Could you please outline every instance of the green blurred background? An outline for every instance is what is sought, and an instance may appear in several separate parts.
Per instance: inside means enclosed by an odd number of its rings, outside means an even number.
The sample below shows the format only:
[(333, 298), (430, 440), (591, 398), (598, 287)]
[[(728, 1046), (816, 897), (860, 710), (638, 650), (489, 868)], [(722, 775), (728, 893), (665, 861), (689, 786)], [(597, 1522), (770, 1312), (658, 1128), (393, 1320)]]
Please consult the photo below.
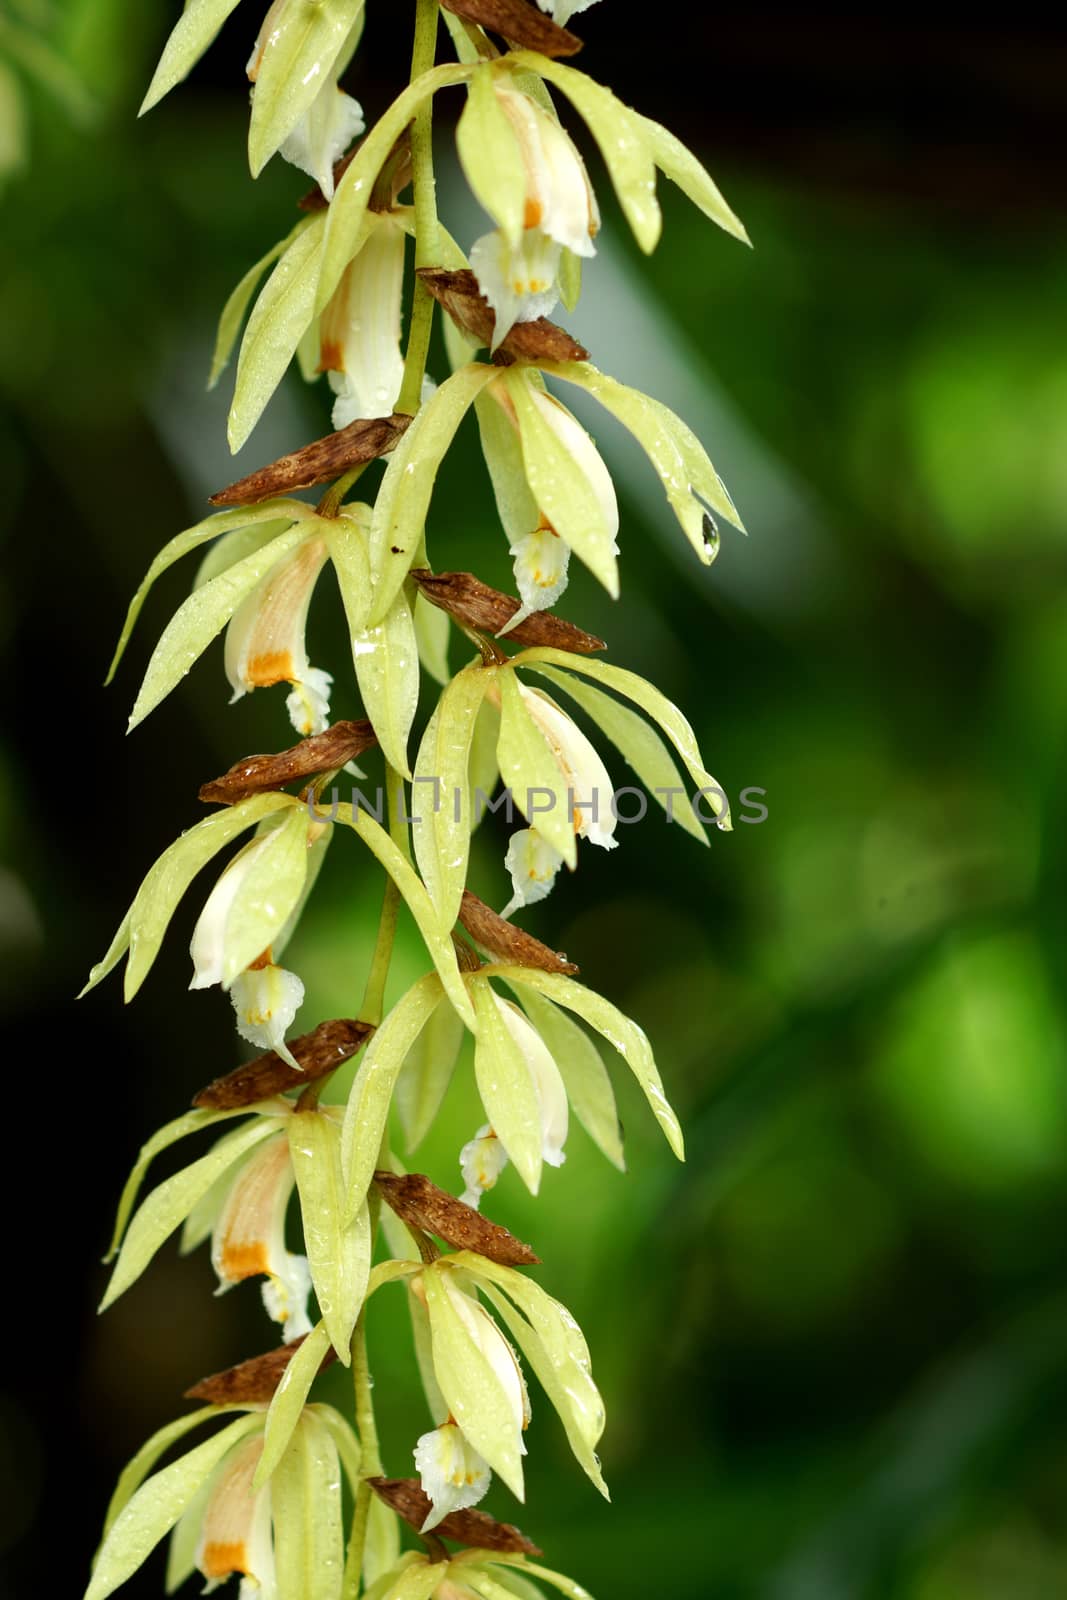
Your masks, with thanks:
[[(638, 258), (596, 163), (606, 227), (573, 327), (603, 366), (680, 409), (706, 442), (749, 524), (707, 573), (693, 562), (645, 464), (595, 421), (622, 499), (623, 602), (617, 609), (579, 572), (562, 607), (684, 706), (725, 789), (765, 788), (768, 819), (697, 846), (652, 816), (524, 919), (648, 1030), (689, 1138), (688, 1164), (676, 1166), (620, 1067), (630, 1173), (615, 1174), (578, 1129), (535, 1204), (508, 1172), (490, 1207), (545, 1257), (542, 1277), (586, 1327), (611, 1418), (602, 1453), (615, 1505), (600, 1504), (536, 1393), (526, 1509), (495, 1488), (490, 1508), (520, 1523), (602, 1600), (654, 1595), (781, 1600), (1040, 1600), (1067, 1592), (1067, 1126), (1064, 982), (1067, 418), (1067, 232), (1055, 152), (1064, 132), (1065, 40), (1016, 13), (995, 25), (790, 13), (760, 6), (732, 18), (626, 10), (608, 0), (582, 18), (586, 68), (695, 144), (750, 227), (754, 253), (719, 234), (669, 191), (660, 253)], [(9, 0), (0, 12), (0, 150), (13, 165), (0, 196), (0, 469), (3, 503), (0, 941), (8, 1086), (5, 1329), (11, 1344), (0, 1380), (0, 1540), (13, 1591), (78, 1593), (116, 1470), (195, 1379), (271, 1342), (252, 1288), (215, 1303), (206, 1252), (181, 1262), (171, 1248), (101, 1323), (94, 1318), (111, 1207), (140, 1141), (236, 1057), (227, 1001), (186, 991), (193, 893), (161, 962), (128, 1014), (115, 981), (76, 1008), (72, 998), (152, 858), (199, 814), (195, 788), (242, 753), (287, 743), (280, 690), (229, 708), (218, 648), (128, 744), (122, 730), (148, 648), (193, 576), (185, 566), (159, 586), (114, 690), (99, 687), (127, 598), (159, 544), (203, 514), (208, 492), (328, 427), (326, 396), (291, 380), (233, 467), (222, 436), (229, 389), (202, 391), (218, 306), (247, 265), (288, 228), (305, 180), (276, 161), (254, 186), (243, 162), (244, 62), (259, 10), (243, 5), (190, 83), (141, 124), (135, 109), (176, 5)], [(308, 981), (307, 1021), (357, 1005), (381, 890), (356, 843), (339, 840), (290, 960)], [(508, 587), (508, 559), (469, 427), (444, 470), (429, 529), (432, 559)], [(389, 1471), (402, 1475), (424, 1420), (400, 1306), (381, 1296), (371, 1333)], [(410, 6), (372, 3), (350, 83), (373, 116), (405, 76)], [(454, 1186), (457, 1149), (479, 1120), (467, 1062), (418, 1166)], [(313, 657), (337, 673), (336, 714), (357, 715), (335, 595), (320, 586)], [(491, 821), (478, 836), (473, 887), (502, 902), (504, 832)], [(443, 158), (442, 209), (464, 245), (483, 227)], [(35, 60), (12, 35), (12, 18), (50, 38), (56, 57)], [(406, 928), (393, 991), (424, 964)], [(127, 1592), (159, 1592), (158, 1562)]]

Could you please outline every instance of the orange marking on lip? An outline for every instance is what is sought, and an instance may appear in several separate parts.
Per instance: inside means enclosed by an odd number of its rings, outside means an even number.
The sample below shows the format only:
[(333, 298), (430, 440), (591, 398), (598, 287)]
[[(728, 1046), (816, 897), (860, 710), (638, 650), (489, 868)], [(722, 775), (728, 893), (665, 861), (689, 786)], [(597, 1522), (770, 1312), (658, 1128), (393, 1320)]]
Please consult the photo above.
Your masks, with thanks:
[(212, 1541), (205, 1544), (199, 1564), (203, 1575), (210, 1580), (223, 1578), (234, 1573), (249, 1575), (250, 1571), (248, 1550), (244, 1541)]
[(234, 1281), (269, 1272), (268, 1249), (263, 1241), (251, 1241), (249, 1242), (224, 1242), (221, 1254), (221, 1267), (223, 1275), (228, 1279)]
[(294, 665), (291, 652), (287, 650), (273, 650), (254, 656), (249, 660), (246, 670), (246, 679), (254, 687), (268, 687), (283, 681), (292, 681), (294, 674)]
[(525, 202), (524, 213), (524, 229), (530, 229), (539, 226), (543, 216), (543, 206), (537, 198), (528, 197)]
[(319, 371), (344, 371), (344, 355), (340, 341), (333, 338), (324, 337), (321, 342), (320, 349)]

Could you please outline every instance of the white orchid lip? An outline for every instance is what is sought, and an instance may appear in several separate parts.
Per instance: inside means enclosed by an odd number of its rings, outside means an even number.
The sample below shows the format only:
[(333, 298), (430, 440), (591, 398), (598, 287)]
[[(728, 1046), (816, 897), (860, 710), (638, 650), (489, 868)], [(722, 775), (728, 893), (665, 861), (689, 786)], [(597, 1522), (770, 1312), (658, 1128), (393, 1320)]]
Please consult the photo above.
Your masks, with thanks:
[(508, 1164), (509, 1157), (501, 1141), (488, 1124), (484, 1124), (474, 1138), (464, 1145), (460, 1153), (460, 1165), (465, 1187), (462, 1197), (463, 1203), (477, 1210), (482, 1196), (494, 1187), (501, 1173)]
[(273, 567), (233, 615), (226, 629), (225, 669), (236, 700), (255, 689), (286, 682), (294, 684), (295, 706), (292, 695), (287, 705), (297, 730), (305, 735), (322, 732), (328, 720), (329, 675), (311, 667), (306, 652), (306, 624), (312, 594), (328, 555), (326, 541), (320, 537), (309, 537)]
[(387, 214), (378, 214), (364, 245), (345, 271), (320, 320), (320, 371), (326, 371), (337, 398), (333, 410), (334, 429), (343, 428), (354, 420), (391, 415), (403, 381), (404, 358), (401, 346), (401, 318), (406, 236), (401, 224)]
[(290, 1253), (285, 1244), (285, 1217), (295, 1181), (287, 1134), (281, 1132), (268, 1140), (243, 1164), (229, 1190), (213, 1230), (211, 1255), (221, 1292), (250, 1277), (265, 1275), (264, 1300), (270, 1315), (284, 1325), (286, 1343), (310, 1331), (306, 1305), (310, 1282), (306, 1258)]
[(513, 895), (500, 914), (504, 918), (510, 917), (516, 909), (542, 901), (551, 892), (564, 859), (555, 848), (531, 827), (515, 830), (511, 836), (505, 858), (505, 865), (511, 878)]
[(538, 229), (525, 230), (516, 246), (498, 228), (478, 238), (469, 252), (471, 266), (482, 292), (495, 314), (492, 347), (494, 353), (518, 321), (531, 321), (551, 314), (560, 300), (559, 272), (562, 247)]
[(449, 1418), (444, 1424), (420, 1436), (413, 1453), (422, 1488), (432, 1502), (432, 1508), (420, 1528), (423, 1533), (430, 1531), (451, 1513), (474, 1506), (484, 1497), (490, 1485), (491, 1473), (487, 1463), (468, 1442), (454, 1419)]
[(315, 180), (327, 201), (332, 200), (334, 191), (334, 166), (353, 140), (365, 130), (365, 121), (360, 103), (339, 88), (335, 73), (327, 79), (310, 107), (281, 145), (279, 151), (284, 159)]
[(285, 1037), (304, 998), (304, 984), (297, 975), (273, 963), (267, 953), (234, 980), (230, 990), (240, 1036), (259, 1050), (272, 1050), (289, 1064), (301, 1070), (285, 1043)]
[(276, 1574), (271, 1531), (271, 1493), (269, 1485), (253, 1491), (252, 1481), (263, 1450), (262, 1434), (242, 1443), (226, 1457), (211, 1490), (203, 1516), (195, 1561), (210, 1590), (233, 1574), (241, 1574), (241, 1600), (275, 1600)]

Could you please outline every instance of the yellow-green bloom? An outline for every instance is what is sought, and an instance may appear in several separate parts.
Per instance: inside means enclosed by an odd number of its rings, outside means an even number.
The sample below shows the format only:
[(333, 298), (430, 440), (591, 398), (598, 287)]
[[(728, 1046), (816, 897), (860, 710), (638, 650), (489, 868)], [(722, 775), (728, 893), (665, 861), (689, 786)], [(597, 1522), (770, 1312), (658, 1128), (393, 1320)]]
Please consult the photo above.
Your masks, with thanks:
[[(334, 193), (333, 166), (365, 126), (361, 105), (339, 88), (338, 81), (353, 55), (362, 27), (362, 0), (331, 27), (319, 28), (321, 43), (312, 60), (302, 62), (305, 84), (294, 83), (287, 71), (288, 82), (277, 86), (274, 56), (286, 52), (288, 30), (294, 32), (307, 22), (298, 15), (302, 8), (292, 0), (274, 0), (263, 22), (247, 66), (247, 76), (253, 84), (253, 148), (259, 138), (264, 150), (272, 139), (284, 159), (314, 178), (328, 201)], [(257, 108), (258, 82), (265, 66), (269, 75), (263, 98), (269, 97), (277, 103), (261, 110)], [(256, 124), (273, 123), (269, 134), (260, 133)], [(307, 85), (312, 86), (313, 97), (305, 108)], [(295, 102), (297, 114), (294, 121), (291, 103)]]
[(450, 1416), (474, 1452), (505, 1481), (520, 1500), (523, 1496), (522, 1456), (527, 1452), (523, 1435), (530, 1421), (530, 1405), (523, 1373), (511, 1345), (477, 1299), (466, 1291), (457, 1274), (444, 1261), (428, 1265), (414, 1289), (425, 1302), (429, 1322), (433, 1371)]
[[(619, 512), (611, 477), (590, 436), (568, 409), (547, 392), (530, 369), (517, 368), (489, 383), (476, 403), (484, 452), (501, 520), (508, 538), (522, 607), (508, 626), (513, 627), (532, 612), (554, 605), (566, 588), (571, 546), (609, 589), (617, 593), (616, 559)], [(567, 493), (562, 494), (553, 462), (557, 456), (566, 461)]]
[[(262, 1481), (270, 1435), (270, 1414), (265, 1405), (206, 1406), (163, 1428), (150, 1438), (125, 1469), (107, 1512), (104, 1536), (84, 1600), (105, 1600), (136, 1572), (154, 1548), (170, 1533), (166, 1586), (169, 1594), (198, 1572), (210, 1591), (232, 1574), (240, 1576), (240, 1600), (276, 1600), (298, 1592), (309, 1569), (319, 1574), (321, 1600), (340, 1600), (344, 1548), (342, 1470), (354, 1491), (358, 1484), (359, 1448), (349, 1424), (330, 1406), (315, 1404), (298, 1409), (266, 1480)], [(153, 1471), (162, 1455), (196, 1426), (221, 1419), (226, 1426), (164, 1467)]]
[[(145, 1146), (122, 1195), (111, 1252), (118, 1257), (100, 1309), (108, 1307), (138, 1279), (162, 1244), (181, 1226), (183, 1254), (208, 1239), (220, 1293), (249, 1278), (264, 1276), (263, 1297), (269, 1316), (283, 1325), (287, 1342), (309, 1331), (306, 1305), (309, 1288), (314, 1287), (325, 1326), (325, 1336), (347, 1364), (352, 1330), (366, 1294), (371, 1254), (369, 1215), (364, 1196), (346, 1218), (337, 1197), (342, 1193), (340, 1134), (341, 1109), (333, 1106), (299, 1112), (288, 1099), (275, 1098), (240, 1112), (194, 1111), (170, 1124)], [(224, 1134), (208, 1152), (157, 1186), (134, 1211), (142, 1182), (153, 1157), (176, 1140), (235, 1115), (249, 1117), (240, 1127)], [(299, 1194), (307, 1256), (288, 1251), (285, 1229), (286, 1215), (295, 1183)]]
[(457, 137), (459, 154), (475, 193), (497, 224), (496, 230), (477, 239), (470, 252), (471, 265), (496, 316), (494, 346), (506, 336), (515, 322), (549, 314), (560, 298), (559, 272), (563, 249), (587, 258), (596, 252), (592, 241), (601, 226), (597, 204), (580, 154), (553, 114), (490, 67), (475, 76)]

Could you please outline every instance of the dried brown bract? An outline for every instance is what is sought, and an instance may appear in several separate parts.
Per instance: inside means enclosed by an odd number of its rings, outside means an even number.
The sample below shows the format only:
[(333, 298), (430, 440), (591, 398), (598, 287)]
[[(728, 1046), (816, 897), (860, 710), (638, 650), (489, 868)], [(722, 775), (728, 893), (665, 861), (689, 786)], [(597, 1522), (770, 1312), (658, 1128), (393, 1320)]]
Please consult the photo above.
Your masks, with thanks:
[(341, 721), (279, 753), (250, 755), (235, 763), (224, 775), (201, 786), (197, 796), (205, 803), (233, 804), (252, 795), (279, 789), (296, 780), (339, 769), (378, 742), (370, 721), (355, 721)]
[[(426, 569), (413, 569), (410, 575), (429, 600), (452, 615), (463, 625), (487, 633), (498, 634), (521, 608), (518, 599), (489, 587), (470, 572), (448, 572), (435, 574)], [(605, 649), (606, 642), (548, 611), (538, 611), (507, 632), (506, 638), (524, 646), (548, 646), (584, 656)]]
[(566, 959), (565, 955), (554, 951), (530, 934), (500, 916), (470, 891), (464, 890), (458, 920), (474, 941), (502, 961), (545, 971), (573, 975), (579, 972), (579, 967)]
[(371, 1024), (351, 1019), (335, 1019), (323, 1022), (310, 1032), (289, 1042), (289, 1047), (303, 1070), (298, 1072), (274, 1052), (268, 1052), (215, 1080), (195, 1096), (192, 1103), (197, 1108), (234, 1109), (252, 1105), (293, 1088), (301, 1088), (333, 1071), (358, 1052), (375, 1030)]
[[(418, 275), (431, 295), (440, 303), (463, 333), (483, 346), (491, 346), (495, 325), (495, 313), (481, 292), (474, 273), (466, 269), (454, 271), (428, 267), (418, 269)], [(563, 329), (544, 317), (529, 321), (517, 322), (500, 344), (494, 358), (504, 364), (514, 361), (579, 361), (588, 359), (588, 352)]]
[(395, 413), (387, 417), (358, 419), (345, 427), (284, 456), (209, 497), (210, 503), (217, 506), (256, 504), (293, 491), (336, 479), (354, 467), (371, 461), (392, 451), (412, 420), (408, 414)]
[[(186, 1391), (184, 1397), (220, 1405), (266, 1403), (271, 1400), (292, 1358), (304, 1340), (305, 1335), (286, 1344), (202, 1380)], [(323, 1371), (337, 1358), (331, 1347), (324, 1357), (319, 1369)]]
[(502, 37), (511, 45), (536, 51), (551, 58), (571, 57), (583, 48), (583, 41), (525, 0), (440, 0), (444, 8), (465, 21), (478, 25)]
[[(467, 1509), (447, 1515), (433, 1530), (437, 1536), (472, 1548), (538, 1556), (544, 1553), (513, 1525), (503, 1523), (476, 1509)], [(366, 1480), (382, 1500), (414, 1529), (419, 1530), (432, 1509), (432, 1502), (422, 1489), (417, 1479), (391, 1479), (383, 1477), (371, 1477)]]
[(414, 1227), (434, 1234), (455, 1248), (470, 1250), (498, 1263), (511, 1266), (540, 1264), (540, 1259), (529, 1246), (511, 1234), (506, 1228), (494, 1223), (420, 1174), (397, 1175), (382, 1170), (375, 1172), (375, 1181), (390, 1207), (402, 1221)]

